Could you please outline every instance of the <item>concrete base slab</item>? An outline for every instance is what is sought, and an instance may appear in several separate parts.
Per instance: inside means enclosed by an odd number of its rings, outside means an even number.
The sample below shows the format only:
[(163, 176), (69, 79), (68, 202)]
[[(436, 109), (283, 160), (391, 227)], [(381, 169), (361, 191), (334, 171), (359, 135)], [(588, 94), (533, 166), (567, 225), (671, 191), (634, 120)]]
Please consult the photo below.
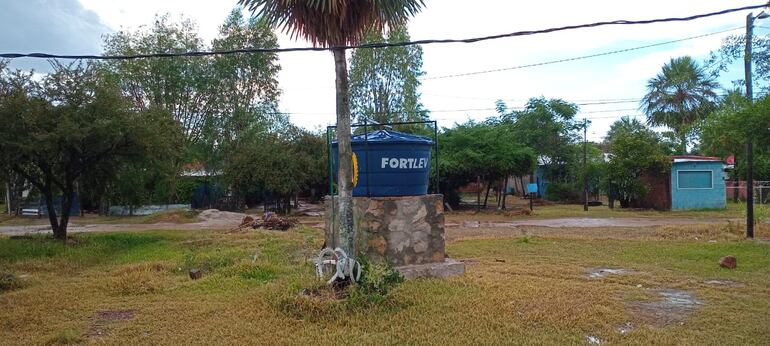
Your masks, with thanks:
[(407, 279), (424, 278), (447, 278), (447, 277), (464, 275), (465, 271), (465, 263), (446, 258), (444, 262), (422, 264), (408, 265), (395, 267), (395, 269)]

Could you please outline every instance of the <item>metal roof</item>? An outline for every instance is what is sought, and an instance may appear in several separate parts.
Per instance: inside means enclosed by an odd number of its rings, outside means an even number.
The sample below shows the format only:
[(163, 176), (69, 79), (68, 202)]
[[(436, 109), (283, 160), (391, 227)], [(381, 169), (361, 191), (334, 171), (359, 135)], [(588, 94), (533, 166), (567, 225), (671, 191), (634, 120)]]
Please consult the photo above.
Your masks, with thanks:
[[(356, 135), (351, 137), (351, 143), (362, 143), (366, 141), (370, 143), (401, 143), (420, 144), (433, 145), (433, 140), (426, 137), (408, 134), (400, 132), (387, 130), (376, 130), (378, 131), (373, 131), (363, 134)], [(333, 141), (333, 145), (337, 145), (337, 140)]]

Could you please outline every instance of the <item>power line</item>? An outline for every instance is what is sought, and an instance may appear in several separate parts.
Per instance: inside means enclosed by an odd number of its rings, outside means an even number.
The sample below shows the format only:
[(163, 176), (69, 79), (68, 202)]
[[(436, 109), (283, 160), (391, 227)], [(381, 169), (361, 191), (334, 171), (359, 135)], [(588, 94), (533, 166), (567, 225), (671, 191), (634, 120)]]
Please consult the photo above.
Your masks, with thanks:
[[(609, 104), (635, 103), (640, 101), (640, 98), (619, 98), (617, 99), (595, 99), (573, 100), (568, 100), (568, 102), (577, 102), (576, 105), (581, 106), (604, 105)], [(492, 98), (470, 97), (446, 95), (426, 94), (421, 95), (428, 96), (456, 99), (463, 99), (487, 101), (493, 102), (497, 101), (512, 102), (528, 102), (528, 99), (510, 99)]]
[(742, 27), (737, 27), (729, 29), (675, 40), (641, 46), (605, 52), (581, 56), (554, 60), (510, 67), (479, 71), (431, 77), (420, 78), (423, 80), (433, 80), (468, 76), (514, 70), (547, 65), (574, 61), (598, 57), (622, 53), (649, 48), (660, 46), (696, 39), (720, 34), (738, 29), (742, 29)]
[(337, 46), (333, 47), (308, 47), (286, 48), (247, 48), (231, 50), (196, 51), (167, 53), (159, 53), (128, 55), (68, 55), (45, 53), (1, 53), (0, 58), (14, 59), (19, 58), (68, 59), (109, 60), (128, 60), (150, 58), (185, 57), (192, 57), (218, 55), (229, 55), (247, 53), (275, 53), (317, 51), (328, 51), (336, 49), (379, 48), (435, 44), (462, 43), (474, 43), (512, 37), (526, 36), (579, 29), (618, 25), (641, 25), (657, 23), (678, 22), (684, 22), (742, 11), (764, 8), (767, 4), (747, 6), (685, 17), (678, 17), (641, 20), (619, 20), (598, 22), (587, 24), (563, 26), (536, 30), (521, 31), (482, 37), (463, 39), (435, 39), (390, 43), (385, 42), (369, 44)]
[[(531, 99), (512, 99), (488, 97), (475, 97), (459, 95), (450, 95), (430, 94), (422, 93), (421, 96), (429, 96), (446, 98), (457, 99), (479, 100), (486, 101), (494, 102), (498, 100), (506, 102), (527, 102)], [(572, 99), (568, 101), (573, 102), (586, 102), (585, 104), (597, 102), (615, 102), (619, 103), (632, 102), (637, 102), (641, 100), (639, 97), (632, 98), (612, 98), (590, 99)]]
[[(424, 113), (441, 113), (462, 112), (485, 111), (496, 111), (496, 108), (468, 108), (464, 109), (454, 109), (432, 110), (425, 110)], [(326, 112), (270, 112), (264, 114), (277, 115), (330, 115), (334, 113)], [(583, 114), (607, 113), (614, 112), (635, 111), (639, 109), (635, 108), (626, 108), (624, 109), (619, 109), (603, 110), (582, 112), (578, 112), (578, 115)], [(423, 112), (405, 111), (402, 112), (392, 111), (390, 112), (375, 112), (370, 114), (382, 115), (406, 113), (421, 113)], [(509, 108), (508, 110), (524, 110), (523, 106), (522, 107)], [(617, 118), (621, 116), (613, 116)]]
[[(649, 48), (671, 44), (690, 40), (712, 36), (736, 30), (743, 29), (743, 27), (735, 27), (729, 29), (668, 41), (647, 45), (605, 52), (575, 57), (554, 60), (510, 67), (454, 74), (431, 77), (419, 77), (422, 81), (429, 80), (435, 80), (468, 76), (507, 71), (541, 66), (581, 60), (610, 55), (622, 53)], [(438, 95), (432, 95), (437, 96), (455, 98), (466, 98), (464, 97), (446, 96)], [(310, 89), (328, 89), (328, 87), (318, 87)], [(505, 101), (521, 101), (519, 100), (502, 100)]]

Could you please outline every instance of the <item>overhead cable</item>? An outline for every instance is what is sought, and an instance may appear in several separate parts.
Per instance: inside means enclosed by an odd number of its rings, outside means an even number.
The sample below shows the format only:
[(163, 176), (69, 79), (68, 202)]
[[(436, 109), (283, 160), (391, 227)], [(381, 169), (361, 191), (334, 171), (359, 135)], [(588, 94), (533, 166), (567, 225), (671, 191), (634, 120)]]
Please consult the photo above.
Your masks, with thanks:
[(720, 31), (663, 42), (641, 46), (593, 54), (575, 57), (554, 60), (542, 62), (509, 67), (463, 73), (421, 78), (421, 80), (433, 80), (460, 77), (499, 72), (521, 69), (573, 61), (586, 59), (610, 55), (638, 50), (660, 46), (711, 36), (743, 28), (742, 27), (738, 27)]
[(218, 55), (228, 55), (248, 53), (275, 53), (317, 51), (327, 51), (341, 49), (380, 48), (435, 44), (462, 43), (474, 43), (505, 38), (525, 36), (572, 30), (605, 26), (626, 25), (641, 25), (657, 23), (678, 22), (684, 22), (748, 10), (760, 9), (769, 6), (766, 4), (746, 6), (684, 17), (663, 18), (643, 20), (623, 20), (605, 21), (586, 24), (555, 27), (545, 29), (521, 31), (503, 34), (464, 39), (434, 39), (400, 42), (390, 43), (384, 42), (368, 44), (336, 46), (332, 47), (265, 48), (247, 48), (231, 50), (172, 52), (126, 55), (72, 55), (45, 53), (0, 53), (0, 58), (14, 59), (19, 58), (102, 60), (127, 60), (151, 58), (192, 57)]

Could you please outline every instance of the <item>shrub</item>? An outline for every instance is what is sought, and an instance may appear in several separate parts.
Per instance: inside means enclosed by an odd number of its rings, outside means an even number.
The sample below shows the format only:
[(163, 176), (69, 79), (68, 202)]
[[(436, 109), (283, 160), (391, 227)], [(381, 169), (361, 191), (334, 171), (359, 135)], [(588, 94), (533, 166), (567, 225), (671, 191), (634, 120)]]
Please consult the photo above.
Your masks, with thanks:
[(571, 183), (550, 183), (547, 187), (545, 195), (545, 200), (564, 202), (574, 202), (581, 201), (581, 193), (578, 187)]
[(361, 266), (361, 277), (358, 281), (358, 290), (362, 293), (371, 296), (378, 296), (383, 297), (388, 294), (393, 287), (400, 283), (404, 282), (404, 277), (389, 264), (385, 263), (373, 263), (368, 261), (364, 255), (358, 256)]

